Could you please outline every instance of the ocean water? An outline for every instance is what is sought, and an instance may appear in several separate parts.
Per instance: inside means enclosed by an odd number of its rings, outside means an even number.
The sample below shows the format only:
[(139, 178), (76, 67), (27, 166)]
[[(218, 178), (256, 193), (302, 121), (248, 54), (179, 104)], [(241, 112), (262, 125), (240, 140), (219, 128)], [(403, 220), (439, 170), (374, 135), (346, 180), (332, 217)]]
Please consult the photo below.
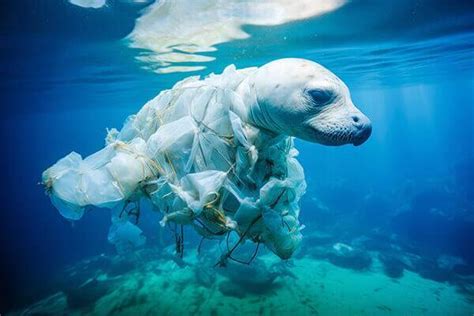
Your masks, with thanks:
[[(230, 314), (299, 315), (468, 315), (474, 314), (474, 6), (473, 1), (365, 1), (361, 0), (281, 1), (152, 1), (143, 0), (65, 1), (2, 1), (0, 37), (0, 81), (3, 183), (1, 187), (2, 207), (0, 213), (0, 314), (47, 315), (83, 314), (102, 315), (226, 315)], [(146, 234), (147, 244), (122, 255), (106, 240), (110, 224), (110, 210), (93, 208), (80, 221), (69, 222), (56, 211), (40, 184), (42, 171), (73, 150), (87, 156), (103, 147), (106, 128), (121, 127), (126, 117), (138, 111), (147, 101), (187, 76), (222, 72), (229, 63), (241, 67), (258, 66), (283, 57), (305, 58), (318, 62), (336, 74), (349, 86), (353, 101), (373, 122), (372, 136), (361, 146), (331, 147), (295, 140), (308, 186), (301, 203), (300, 221), (305, 225), (301, 247), (291, 259), (283, 261), (263, 248), (250, 266), (232, 263), (226, 268), (216, 268), (196, 252), (200, 240), (188, 229), (183, 261), (173, 253), (174, 241), (169, 231), (159, 228), (160, 214), (143, 212), (138, 225)], [(202, 253), (216, 251), (212, 243), (204, 242)]]

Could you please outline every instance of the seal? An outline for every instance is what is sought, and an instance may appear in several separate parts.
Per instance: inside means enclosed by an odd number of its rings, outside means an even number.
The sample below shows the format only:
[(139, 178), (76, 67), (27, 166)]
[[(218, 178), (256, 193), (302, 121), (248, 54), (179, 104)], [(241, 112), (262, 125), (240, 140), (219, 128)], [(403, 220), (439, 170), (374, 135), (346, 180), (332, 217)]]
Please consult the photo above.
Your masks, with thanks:
[[(146, 103), (136, 115), (129, 116), (121, 130), (111, 129), (107, 135), (105, 148), (84, 159), (74, 152), (63, 158), (43, 173), (43, 182), (52, 202), (64, 217), (74, 220), (80, 219), (90, 205), (112, 209), (112, 226), (108, 239), (120, 249), (126, 244), (142, 245), (144, 241), (140, 229), (130, 222), (138, 223), (141, 201), (146, 199), (163, 215), (160, 225), (191, 225), (204, 239), (226, 238), (228, 248), (217, 264), (225, 266), (228, 260), (235, 260), (231, 253), (246, 239), (257, 244), (253, 260), (260, 244), (264, 244), (282, 259), (290, 258), (302, 239), (298, 202), (307, 189), (303, 169), (297, 160), (298, 152), (294, 146), (294, 137), (326, 145), (363, 144), (371, 134), (371, 122), (353, 104), (347, 86), (327, 69), (311, 61), (291, 58), (273, 61), (259, 68), (254, 67), (237, 70), (233, 65), (227, 67), (221, 75), (212, 74), (203, 79), (197, 76), (184, 79)], [(176, 250), (182, 257), (183, 245), (183, 233), (175, 230)], [(233, 247), (228, 246), (231, 234), (238, 239)]]
[(369, 138), (372, 129), (370, 120), (355, 107), (351, 99), (348, 87), (334, 74), (322, 66), (309, 60), (293, 58), (287, 58), (270, 62), (248, 76), (237, 89), (243, 100), (244, 107), (234, 110), (240, 115), (242, 119), (254, 125), (277, 133), (295, 137), (312, 142), (333, 146), (351, 143), (357, 146), (362, 144)]

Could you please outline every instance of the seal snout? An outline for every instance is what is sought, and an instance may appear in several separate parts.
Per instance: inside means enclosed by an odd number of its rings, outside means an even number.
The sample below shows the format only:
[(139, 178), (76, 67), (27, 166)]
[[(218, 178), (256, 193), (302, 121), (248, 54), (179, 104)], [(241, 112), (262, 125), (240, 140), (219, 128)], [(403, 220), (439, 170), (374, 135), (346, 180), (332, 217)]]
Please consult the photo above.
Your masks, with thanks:
[(353, 138), (352, 142), (354, 146), (358, 146), (362, 144), (370, 137), (372, 130), (372, 125), (370, 121), (365, 115), (361, 113), (357, 113), (357, 114), (352, 115), (352, 120), (354, 125), (357, 130)]

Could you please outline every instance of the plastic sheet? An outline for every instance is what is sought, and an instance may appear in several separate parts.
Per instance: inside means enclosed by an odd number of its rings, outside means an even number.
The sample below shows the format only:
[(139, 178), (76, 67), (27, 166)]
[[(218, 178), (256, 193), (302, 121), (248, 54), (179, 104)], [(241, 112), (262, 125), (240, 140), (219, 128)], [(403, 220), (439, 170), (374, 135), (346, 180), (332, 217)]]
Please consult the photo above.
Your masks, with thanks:
[[(290, 137), (274, 135), (243, 122), (232, 110), (238, 102), (242, 102), (234, 89), (254, 68), (238, 71), (230, 65), (221, 76), (212, 75), (203, 80), (193, 76), (178, 83), (172, 89), (164, 91), (148, 103), (135, 115), (129, 117), (120, 131), (113, 129), (107, 135), (105, 148), (84, 159), (74, 152), (59, 161), (43, 173), (43, 182), (54, 204), (63, 216), (73, 220), (81, 218), (87, 206), (112, 208), (138, 202), (143, 198), (149, 199), (163, 215), (162, 226), (172, 223), (192, 225), (203, 236), (209, 238), (222, 238), (232, 231), (236, 232), (242, 239), (264, 244), (282, 258), (289, 258), (301, 241), (298, 202), (306, 188), (303, 169), (296, 159), (297, 152)], [(122, 226), (114, 222), (110, 236), (118, 236)], [(110, 237), (115, 244), (118, 237)]]

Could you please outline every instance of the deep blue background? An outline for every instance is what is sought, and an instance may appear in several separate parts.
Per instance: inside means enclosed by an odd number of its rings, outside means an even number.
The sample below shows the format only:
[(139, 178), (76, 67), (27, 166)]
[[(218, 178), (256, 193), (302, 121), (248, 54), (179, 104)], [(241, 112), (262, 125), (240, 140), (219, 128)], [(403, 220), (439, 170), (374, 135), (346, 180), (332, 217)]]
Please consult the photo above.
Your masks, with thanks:
[[(221, 70), (230, 62), (239, 66), (260, 65), (267, 61), (288, 56), (308, 58), (322, 63), (341, 77), (351, 89), (354, 103), (373, 120), (374, 130), (371, 139), (362, 147), (331, 148), (297, 141), (308, 182), (308, 192), (302, 203), (302, 221), (311, 229), (353, 230), (355, 235), (381, 226), (387, 234), (397, 234), (429, 252), (457, 255), (474, 265), (474, 259), (470, 247), (474, 242), (474, 182), (474, 91), (474, 9), (471, 1), (404, 1), (386, 4), (376, 1), (354, 1), (336, 12), (323, 17), (271, 28), (245, 27), (253, 38), (220, 45), (214, 62), (201, 74)], [(106, 240), (110, 218), (107, 210), (96, 210), (74, 225), (62, 218), (52, 206), (39, 183), (42, 170), (73, 150), (86, 156), (102, 147), (106, 127), (120, 127), (125, 117), (137, 111), (146, 101), (188, 74), (159, 75), (143, 70), (134, 58), (137, 52), (120, 40), (131, 31), (141, 8), (112, 1), (108, 7), (98, 10), (88, 10), (73, 6), (65, 1), (11, 1), (1, 3), (0, 56), (0, 99), (2, 110), (0, 121), (2, 144), (0, 164), (2, 172), (0, 224), (0, 310), (32, 300), (43, 291), (63, 266), (88, 256), (113, 250)], [(314, 199), (322, 201), (332, 212), (322, 214)]]

